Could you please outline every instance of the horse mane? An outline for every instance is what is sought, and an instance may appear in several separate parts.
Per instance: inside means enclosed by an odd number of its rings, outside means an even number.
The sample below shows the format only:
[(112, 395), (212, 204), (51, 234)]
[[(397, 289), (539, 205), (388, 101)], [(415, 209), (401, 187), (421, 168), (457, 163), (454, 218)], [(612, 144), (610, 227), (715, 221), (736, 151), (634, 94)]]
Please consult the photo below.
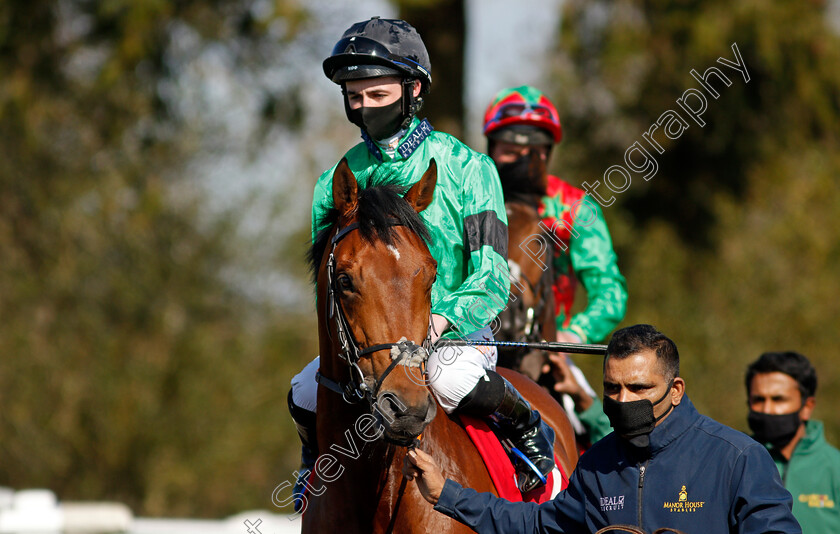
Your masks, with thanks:
[[(430, 233), (425, 223), (416, 211), (402, 198), (409, 187), (390, 183), (375, 183), (364, 189), (360, 189), (356, 212), (361, 237), (371, 244), (377, 240), (393, 246), (396, 235), (394, 221), (407, 228), (425, 241), (430, 242)], [(307, 261), (314, 281), (317, 281), (318, 271), (324, 254), (329, 244), (331, 234), (338, 220), (338, 211), (333, 208), (328, 213), (325, 219), (326, 227), (318, 233), (307, 253)]]

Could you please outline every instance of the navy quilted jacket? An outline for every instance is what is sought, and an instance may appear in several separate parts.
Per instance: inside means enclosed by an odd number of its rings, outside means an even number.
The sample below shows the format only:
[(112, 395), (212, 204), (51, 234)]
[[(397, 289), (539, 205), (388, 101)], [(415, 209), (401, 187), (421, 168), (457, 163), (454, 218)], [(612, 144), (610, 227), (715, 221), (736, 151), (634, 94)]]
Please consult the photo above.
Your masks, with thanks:
[(782, 485), (777, 469), (765, 448), (751, 438), (698, 413), (686, 395), (681, 403), (650, 435), (651, 445), (649, 453), (641, 454), (612, 432), (583, 455), (571, 478), (569, 487), (552, 501), (539, 505), (532, 503), (513, 503), (486, 493), (477, 493), (448, 479), (435, 509), (483, 533), (590, 533), (610, 524), (628, 524), (640, 526), (648, 533), (665, 526), (675, 528), (689, 534), (744, 533), (801, 533), (801, 529), (791, 513), (792, 498)]

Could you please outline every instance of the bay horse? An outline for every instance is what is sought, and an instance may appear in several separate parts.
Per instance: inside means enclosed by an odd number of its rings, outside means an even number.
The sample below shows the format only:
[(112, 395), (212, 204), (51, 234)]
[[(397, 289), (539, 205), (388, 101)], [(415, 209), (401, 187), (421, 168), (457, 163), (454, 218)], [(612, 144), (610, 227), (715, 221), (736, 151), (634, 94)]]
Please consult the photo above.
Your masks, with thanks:
[[(335, 209), (328, 228), (315, 240), (309, 258), (316, 271), (320, 355), (317, 420), (318, 455), (303, 517), (302, 532), (403, 533), (433, 532), (437, 534), (471, 532), (467, 527), (435, 511), (402, 475), (401, 468), (408, 446), (422, 433), (419, 447), (432, 455), (441, 467), (444, 475), (479, 491), (496, 492), (487, 470), (464, 429), (452, 418), (442, 414), (423, 379), (423, 365), (427, 356), (431, 293), (437, 267), (426, 244), (428, 232), (419, 214), (432, 202), (438, 169), (433, 158), (422, 178), (401, 197), (402, 188), (392, 185), (380, 185), (361, 190), (345, 159), (341, 161), (334, 172), (332, 188)], [(578, 461), (573, 431), (563, 411), (545, 391), (519, 374), (499, 370), (541, 413), (543, 418), (555, 431), (555, 453), (568, 476)]]

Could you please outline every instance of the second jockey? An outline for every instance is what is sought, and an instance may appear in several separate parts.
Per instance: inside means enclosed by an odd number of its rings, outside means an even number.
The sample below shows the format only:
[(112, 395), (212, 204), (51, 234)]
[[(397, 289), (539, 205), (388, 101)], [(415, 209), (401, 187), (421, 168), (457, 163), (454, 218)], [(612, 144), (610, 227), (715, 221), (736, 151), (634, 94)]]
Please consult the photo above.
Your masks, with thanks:
[[(512, 192), (532, 193), (539, 189), (538, 212), (544, 224), (554, 235), (551, 241), (554, 246), (553, 262), (557, 341), (576, 343), (596, 343), (602, 341), (625, 316), (627, 296), (625, 280), (619, 270), (609, 231), (597, 201), (586, 202), (585, 224), (578, 224), (574, 207), (584, 201), (584, 191), (553, 175), (537, 177), (538, 184), (528, 183), (534, 180), (529, 174), (532, 167), (529, 158), (538, 157), (547, 165), (553, 146), (562, 140), (562, 129), (557, 109), (541, 91), (529, 86), (520, 86), (500, 91), (486, 109), (483, 130), (488, 142), (488, 153), (496, 164), (505, 193)], [(596, 395), (578, 368), (563, 355), (564, 362), (552, 357), (555, 362), (555, 375), (571, 372), (574, 376), (566, 380), (572, 399), (567, 398), (564, 404), (570, 414), (576, 412), (593, 443), (611, 431)], [(579, 284), (586, 295), (586, 308), (576, 313), (571, 313)], [(576, 425), (578, 434), (584, 429)]]

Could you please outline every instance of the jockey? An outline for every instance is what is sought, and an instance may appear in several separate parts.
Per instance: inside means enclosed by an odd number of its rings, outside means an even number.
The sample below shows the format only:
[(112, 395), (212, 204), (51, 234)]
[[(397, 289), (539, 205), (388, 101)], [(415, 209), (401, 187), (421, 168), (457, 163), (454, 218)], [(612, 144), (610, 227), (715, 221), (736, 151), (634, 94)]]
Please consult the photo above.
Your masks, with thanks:
[[(529, 85), (499, 91), (485, 112), (483, 132), (488, 140), (488, 153), (496, 164), (505, 194), (515, 193), (536, 194), (541, 197), (537, 208), (545, 226), (552, 231), (551, 242), (554, 248), (553, 263), (555, 278), (553, 285), (556, 309), (557, 342), (595, 343), (604, 339), (625, 316), (627, 293), (624, 278), (619, 271), (609, 232), (597, 202), (586, 201), (584, 191), (552, 175), (530, 177), (530, 158), (539, 156), (546, 165), (554, 144), (559, 143), (563, 135), (557, 109), (543, 93)], [(566, 356), (560, 355), (569, 364), (567, 369), (553, 356), (555, 376), (565, 376), (559, 389), (572, 395), (564, 395), (564, 404), (570, 414), (576, 412), (589, 432), (589, 437), (593, 443), (610, 432), (597, 397), (579, 369)], [(571, 312), (578, 281), (588, 296), (586, 308), (575, 314)], [(578, 435), (584, 429), (575, 424)], [(569, 369), (574, 376), (568, 376)]]
[[(430, 335), (433, 343), (440, 338), (493, 339), (489, 324), (507, 302), (510, 280), (506, 277), (507, 223), (501, 188), (493, 161), (447, 134), (434, 131), (429, 122), (415, 117), (432, 82), (430, 61), (424, 44), (416, 30), (405, 21), (375, 18), (351, 25), (322, 64), (326, 76), (341, 87), (347, 120), (360, 127), (363, 141), (349, 150), (345, 156), (361, 187), (388, 179), (409, 187), (420, 179), (433, 157), (437, 163), (437, 183), (432, 203), (420, 214), (432, 235), (428, 246), (439, 268), (431, 296)], [(446, 413), (464, 413), (482, 418), (492, 418), (512, 442), (545, 475), (554, 468), (553, 444), (542, 428), (540, 416), (495, 369), (497, 354), (495, 347), (479, 346), (456, 347), (439, 344), (429, 357), (427, 371), (432, 392)], [(314, 422), (317, 396), (316, 372), (320, 363), (318, 357), (293, 378), (288, 404), (303, 443), (302, 459), (305, 468), (311, 470), (317, 451)], [(333, 205), (332, 186), (334, 167), (324, 172), (315, 185), (312, 215), (312, 239), (327, 226), (325, 219)], [(524, 464), (517, 467), (520, 490), (527, 491), (541, 484), (541, 477)], [(302, 489), (300, 477), (294, 493)]]

